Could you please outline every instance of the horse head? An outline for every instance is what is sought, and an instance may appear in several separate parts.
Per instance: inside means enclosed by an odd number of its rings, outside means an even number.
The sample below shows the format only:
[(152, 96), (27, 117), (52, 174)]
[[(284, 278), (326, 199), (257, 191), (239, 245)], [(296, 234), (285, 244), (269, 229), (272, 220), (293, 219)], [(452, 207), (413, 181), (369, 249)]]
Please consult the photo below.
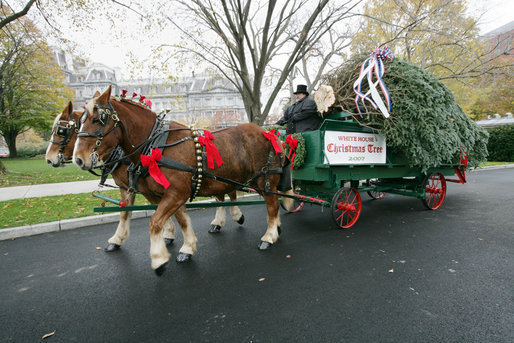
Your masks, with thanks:
[(120, 121), (111, 103), (111, 86), (102, 94), (96, 92), (92, 100), (87, 103), (84, 114), (81, 119), (79, 130), (73, 151), (73, 162), (80, 168), (84, 170), (92, 170), (97, 164), (102, 157), (108, 155), (111, 150), (119, 144), (121, 136)]
[(70, 101), (61, 114), (57, 115), (55, 119), (48, 147), (46, 153), (46, 162), (54, 167), (59, 167), (71, 162), (73, 153), (73, 149), (77, 136), (80, 118), (84, 111), (74, 111), (72, 102)]

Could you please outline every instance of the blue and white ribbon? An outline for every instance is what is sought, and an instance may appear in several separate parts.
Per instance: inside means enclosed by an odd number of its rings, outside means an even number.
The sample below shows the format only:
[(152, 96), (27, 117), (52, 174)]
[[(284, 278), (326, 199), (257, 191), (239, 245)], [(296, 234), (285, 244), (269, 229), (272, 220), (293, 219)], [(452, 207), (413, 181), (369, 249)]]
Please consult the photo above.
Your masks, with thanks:
[[(383, 60), (388, 59), (392, 60), (395, 56), (387, 46), (381, 48), (373, 50), (370, 57), (364, 61), (361, 66), (359, 78), (354, 83), (353, 88), (356, 94), (355, 101), (356, 106), (359, 113), (362, 113), (361, 109), (359, 105), (359, 99), (364, 107), (366, 109), (366, 100), (372, 105), (375, 110), (378, 108), (387, 119), (391, 110), (391, 99), (382, 78), (385, 72)], [(363, 79), (367, 78), (369, 89), (366, 93), (361, 92)], [(385, 104), (377, 88), (379, 86), (385, 99)], [(372, 80), (374, 75), (377, 80)]]

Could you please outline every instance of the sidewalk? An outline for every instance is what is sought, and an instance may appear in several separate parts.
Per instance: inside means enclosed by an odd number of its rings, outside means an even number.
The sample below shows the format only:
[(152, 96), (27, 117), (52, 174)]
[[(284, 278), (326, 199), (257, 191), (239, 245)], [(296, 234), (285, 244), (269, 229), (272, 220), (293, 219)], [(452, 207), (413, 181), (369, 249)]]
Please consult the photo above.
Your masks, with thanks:
[[(34, 185), (20, 186), (0, 188), (0, 201), (4, 201), (16, 199), (34, 198), (39, 197), (52, 196), (68, 194), (90, 193), (98, 188), (99, 180), (91, 180), (89, 181), (82, 181), (59, 183), (55, 183)], [(108, 180), (107, 183), (113, 185), (115, 184), (112, 180)]]

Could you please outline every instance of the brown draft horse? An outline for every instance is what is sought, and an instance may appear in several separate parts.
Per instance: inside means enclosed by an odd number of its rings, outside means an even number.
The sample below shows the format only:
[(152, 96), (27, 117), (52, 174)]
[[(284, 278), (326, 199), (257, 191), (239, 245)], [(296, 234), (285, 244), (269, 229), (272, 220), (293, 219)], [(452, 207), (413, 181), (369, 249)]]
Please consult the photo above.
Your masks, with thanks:
[[(84, 111), (73, 111), (73, 105), (71, 101), (55, 119), (49, 144), (46, 153), (46, 162), (54, 167), (64, 167), (67, 163), (71, 162), (74, 147), (78, 131), (79, 119), (82, 115)], [(120, 211), (120, 220), (115, 233), (108, 241), (108, 245), (104, 250), (107, 252), (117, 251), (130, 235), (130, 227), (131, 211)], [(130, 205), (134, 204), (135, 193), (128, 192), (128, 178), (127, 174), (128, 164), (120, 163), (111, 173), (115, 184), (120, 187), (121, 199), (126, 200), (127, 204)], [(214, 233), (219, 232), (225, 223), (225, 209), (218, 206), (215, 219), (211, 223), (211, 229), (208, 231)], [(170, 245), (175, 239), (175, 225), (170, 217), (164, 226), (163, 231), (164, 241), (166, 245)], [(234, 220), (240, 224), (244, 223), (244, 217), (237, 206), (231, 206), (230, 212)], [(139, 182), (139, 188), (143, 193), (147, 193), (143, 183)], [(234, 192), (228, 195), (233, 202), (236, 198), (236, 194)], [(105, 161), (108, 156), (101, 156), (101, 160)], [(217, 201), (225, 200), (222, 198)], [(150, 201), (153, 199), (146, 198)], [(96, 96), (100, 96), (99, 92)]]
[[(115, 98), (111, 98), (111, 86), (103, 94), (89, 102), (86, 108), (87, 115), (83, 117), (82, 122), (74, 150), (73, 161), (82, 170), (90, 170), (98, 160), (96, 154), (102, 155), (119, 145), (135, 164), (139, 161), (141, 153), (139, 147), (147, 141), (157, 120), (156, 114), (149, 110), (126, 101), (119, 101)], [(254, 124), (244, 124), (216, 132), (213, 141), (223, 160), (221, 166), (206, 171), (217, 176), (252, 186), (258, 189), (265, 189), (276, 193), (280, 174), (259, 174), (271, 163), (280, 164), (283, 157), (272, 153), (272, 143), (263, 135), (264, 129)], [(146, 189), (160, 199), (157, 209), (152, 217), (149, 224), (151, 265), (157, 275), (161, 275), (165, 269), (170, 256), (162, 239), (162, 228), (167, 219), (174, 214), (180, 213), (183, 220), (178, 220), (184, 235), (184, 243), (191, 255), (196, 249), (196, 237), (191, 226), (191, 221), (185, 210), (185, 204), (191, 196), (192, 172), (162, 167), (160, 169), (171, 185), (166, 189), (150, 177), (143, 179)], [(201, 172), (198, 161), (202, 159), (195, 154), (197, 145), (191, 138), (193, 130), (173, 122), (169, 127), (169, 133), (166, 141), (167, 147), (161, 150), (163, 156)], [(278, 195), (260, 191), (266, 202), (268, 224), (266, 232), (261, 238), (259, 249), (265, 250), (278, 240), (280, 223)], [(221, 196), (236, 190), (237, 186), (210, 178), (204, 178), (196, 194), (200, 196)], [(291, 205), (293, 201), (286, 201), (286, 207)]]

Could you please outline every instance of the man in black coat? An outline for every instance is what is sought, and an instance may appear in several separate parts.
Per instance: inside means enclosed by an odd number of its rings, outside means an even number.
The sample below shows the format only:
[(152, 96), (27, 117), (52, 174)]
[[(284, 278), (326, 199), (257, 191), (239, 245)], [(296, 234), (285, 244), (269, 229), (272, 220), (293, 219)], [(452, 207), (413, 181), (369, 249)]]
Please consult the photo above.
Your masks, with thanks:
[(286, 133), (289, 134), (300, 132), (310, 131), (319, 129), (321, 123), (321, 119), (317, 112), (317, 107), (315, 101), (309, 97), (306, 85), (297, 85), (297, 89), (295, 93), (297, 100), (294, 104), (287, 108), (284, 115), (276, 124), (279, 125), (283, 125), (287, 123), (287, 128)]

